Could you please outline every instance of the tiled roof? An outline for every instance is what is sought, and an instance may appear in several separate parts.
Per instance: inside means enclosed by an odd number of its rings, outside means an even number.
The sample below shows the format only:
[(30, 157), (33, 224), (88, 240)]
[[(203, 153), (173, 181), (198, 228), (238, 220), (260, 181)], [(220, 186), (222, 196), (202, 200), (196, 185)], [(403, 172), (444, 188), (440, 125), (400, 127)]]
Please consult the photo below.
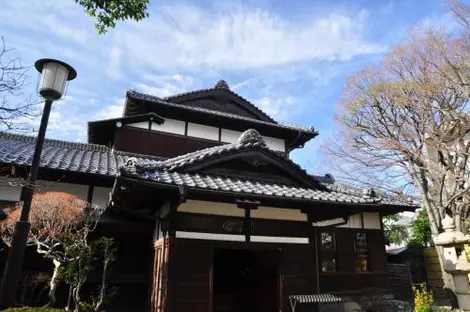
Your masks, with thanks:
[[(159, 158), (111, 150), (105, 146), (92, 144), (78, 143), (56, 140), (46, 139), (43, 148), (41, 156), (40, 166), (45, 168), (87, 173), (112, 176), (116, 175), (119, 168), (131, 157), (138, 159), (142, 164), (156, 163)], [(0, 133), (0, 162), (3, 163), (27, 166), (31, 164), (36, 139), (35, 137), (5, 133)]]
[(312, 184), (322, 188), (322, 185), (297, 164), (288, 158), (268, 148), (268, 147), (259, 132), (253, 129), (249, 129), (242, 133), (237, 142), (238, 143), (226, 144), (208, 148), (186, 154), (165, 160), (157, 164), (149, 164), (147, 169), (151, 169), (151, 167), (164, 168), (169, 171), (183, 171), (186, 167), (217, 158), (223, 155), (250, 149), (255, 149), (267, 153), (291, 166), (297, 170), (299, 176), (302, 176)]
[(172, 101), (173, 100), (190, 95), (199, 94), (209, 91), (216, 90), (224, 90), (247, 104), (259, 114), (273, 123), (278, 123), (274, 119), (258, 107), (249, 101), (238, 94), (232, 91), (229, 86), (225, 80), (220, 80), (211, 88), (201, 89), (173, 95), (164, 98), (164, 100)]
[(399, 205), (420, 206), (419, 201), (410, 197), (394, 195), (376, 190), (371, 188), (363, 188), (341, 182), (335, 180), (331, 175), (328, 174), (324, 176), (314, 176), (315, 180), (316, 179), (329, 189), (333, 191), (339, 192), (356, 196), (367, 196), (376, 197), (381, 199), (381, 203), (391, 205)]
[[(235, 192), (243, 194), (253, 194), (303, 199), (307, 200), (350, 203), (385, 204), (395, 206), (409, 206), (409, 203), (401, 201), (384, 201), (379, 197), (374, 197), (359, 193), (345, 192), (335, 189), (323, 181), (319, 181), (313, 176), (309, 175), (298, 165), (286, 158), (278, 155), (267, 147), (262, 138), (256, 130), (251, 129), (244, 132), (240, 137), (237, 143), (218, 146), (183, 155), (163, 161), (157, 164), (142, 164), (137, 160), (129, 167), (122, 167), (122, 175), (154, 182), (188, 186), (192, 188), (209, 190)], [(271, 183), (250, 179), (235, 178), (230, 176), (184, 172), (186, 166), (197, 164), (220, 156), (229, 153), (243, 150), (245, 149), (257, 149), (268, 152), (273, 157), (281, 158), (298, 170), (298, 174), (309, 178), (312, 183), (312, 187), (301, 187), (290, 185)]]
[(332, 191), (324, 191), (308, 188), (297, 187), (280, 184), (266, 183), (252, 180), (193, 173), (184, 173), (172, 172), (162, 169), (151, 169), (147, 168), (138, 169), (138, 173), (132, 173), (126, 170), (124, 171), (126, 176), (128, 176), (154, 182), (188, 186), (190, 188), (232, 192), (241, 194), (252, 195), (259, 195), (308, 200), (349, 203), (376, 204), (380, 203), (380, 198), (371, 198), (355, 196)]
[[(45, 168), (68, 171), (104, 175), (113, 177), (119, 174), (145, 180), (176, 185), (185, 185), (192, 188), (233, 192), (244, 194), (256, 194), (286, 198), (335, 202), (370, 204), (381, 204), (395, 206), (416, 206), (409, 202), (397, 199), (367, 196), (338, 187), (330, 183), (322, 183), (328, 189), (300, 187), (278, 183), (272, 183), (250, 179), (243, 179), (220, 175), (189, 173), (182, 172), (183, 168), (188, 164), (209, 159), (227, 151), (253, 147), (263, 150), (267, 149), (262, 142), (250, 135), (247, 135), (236, 144), (221, 145), (219, 150), (211, 148), (166, 160), (156, 157), (117, 151), (113, 150), (101, 145), (78, 143), (56, 140), (45, 140), (40, 165)], [(0, 163), (30, 166), (35, 144), (35, 137), (14, 134), (0, 133)], [(131, 158), (136, 164), (136, 173), (124, 166)], [(277, 155), (273, 152), (273, 157), (282, 157)], [(285, 157), (285, 161), (292, 162)]]
[(307, 133), (316, 134), (316, 132), (313, 127), (306, 127), (298, 125), (283, 123), (268, 122), (248, 117), (235, 114), (218, 111), (197, 107), (181, 104), (172, 103), (168, 100), (165, 100), (155, 96), (142, 93), (132, 90), (127, 90), (127, 96), (131, 98), (152, 102), (162, 105), (173, 107), (183, 108), (190, 111), (194, 111), (220, 116), (252, 122), (271, 126), (276, 127), (288, 129), (295, 130)]

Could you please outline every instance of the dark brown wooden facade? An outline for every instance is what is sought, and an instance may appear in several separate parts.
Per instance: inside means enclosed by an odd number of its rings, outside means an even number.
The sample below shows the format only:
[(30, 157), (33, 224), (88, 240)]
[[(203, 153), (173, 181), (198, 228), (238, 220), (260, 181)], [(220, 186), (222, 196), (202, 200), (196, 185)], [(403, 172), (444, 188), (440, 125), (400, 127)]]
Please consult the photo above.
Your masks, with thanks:
[(165, 158), (169, 158), (210, 147), (221, 145), (221, 142), (189, 137), (181, 135), (166, 133), (143, 129), (128, 127), (118, 128), (115, 134), (115, 148), (121, 151), (143, 154), (150, 155), (157, 155)]
[[(156, 311), (258, 311), (266, 312), (290, 311), (287, 297), (292, 294), (317, 293), (334, 293), (342, 295), (365, 295), (376, 291), (389, 292), (389, 275), (386, 271), (386, 261), (383, 232), (379, 230), (339, 228), (325, 229), (312, 227), (308, 222), (251, 219), (251, 236), (266, 235), (277, 237), (308, 237), (308, 244), (218, 241), (169, 237), (166, 241), (166, 262), (155, 263), (155, 267), (163, 266), (163, 272), (157, 271), (154, 278), (159, 279), (159, 274), (163, 274), (162, 282), (159, 286), (154, 282), (153, 306)], [(235, 258), (237, 252), (252, 260), (247, 265), (254, 269), (247, 278), (248, 284), (238, 288), (239, 290), (250, 286), (249, 296), (233, 290), (223, 295), (217, 293), (217, 255), (224, 252), (231, 253)], [(240, 234), (244, 232), (244, 218), (181, 213), (176, 213), (175, 232), (181, 230), (195, 232), (202, 232)], [(335, 234), (337, 247), (335, 272), (321, 272), (318, 266), (319, 256), (316, 245), (323, 230)], [(365, 232), (367, 236), (369, 266), (367, 272), (357, 272), (355, 264), (356, 254), (354, 250), (353, 236), (359, 232)], [(162, 259), (162, 238), (156, 242), (155, 259)], [(154, 300), (162, 296), (161, 306)], [(223, 226), (228, 223), (232, 225), (228, 230)], [(267, 296), (272, 300), (263, 302)]]

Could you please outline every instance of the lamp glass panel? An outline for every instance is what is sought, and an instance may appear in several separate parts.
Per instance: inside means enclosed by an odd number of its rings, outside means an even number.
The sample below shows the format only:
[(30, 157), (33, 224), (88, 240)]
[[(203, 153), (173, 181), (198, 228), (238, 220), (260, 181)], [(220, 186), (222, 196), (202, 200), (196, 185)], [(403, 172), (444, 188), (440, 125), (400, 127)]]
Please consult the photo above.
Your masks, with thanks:
[(68, 69), (61, 64), (53, 62), (49, 62), (44, 64), (41, 75), (40, 90), (53, 90), (58, 93), (61, 97), (64, 92), (67, 80), (68, 74)]

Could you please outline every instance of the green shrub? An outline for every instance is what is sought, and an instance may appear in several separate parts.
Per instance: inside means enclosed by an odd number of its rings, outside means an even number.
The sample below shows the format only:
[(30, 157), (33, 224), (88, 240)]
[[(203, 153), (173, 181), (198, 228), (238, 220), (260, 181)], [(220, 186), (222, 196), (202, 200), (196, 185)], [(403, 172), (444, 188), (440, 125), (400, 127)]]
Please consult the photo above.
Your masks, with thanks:
[(58, 309), (39, 307), (23, 307), (21, 308), (13, 308), (5, 310), (4, 312), (63, 312), (66, 311), (62, 309)]

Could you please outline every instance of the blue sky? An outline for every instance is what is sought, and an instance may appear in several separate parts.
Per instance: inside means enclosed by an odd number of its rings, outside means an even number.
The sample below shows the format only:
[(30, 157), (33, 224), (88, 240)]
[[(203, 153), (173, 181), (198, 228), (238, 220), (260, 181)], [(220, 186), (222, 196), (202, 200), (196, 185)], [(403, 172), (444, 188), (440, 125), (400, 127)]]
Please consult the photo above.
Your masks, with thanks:
[[(104, 35), (97, 35), (92, 20), (71, 0), (4, 0), (0, 12), (0, 32), (9, 48), (14, 48), (12, 55), (19, 56), (25, 65), (32, 65), (37, 58), (50, 57), (62, 59), (76, 68), (79, 77), (70, 84), (65, 99), (54, 104), (47, 135), (52, 138), (86, 142), (86, 121), (116, 117), (121, 114), (126, 89), (132, 89), (161, 96), (212, 86), (218, 79), (225, 79), (234, 91), (253, 102), (277, 120), (313, 126), (321, 133), (318, 137), (293, 154), (293, 158), (311, 172), (323, 173), (321, 143), (335, 136), (334, 110), (347, 77), (364, 66), (378, 63), (390, 47), (402, 39), (412, 25), (437, 25), (446, 26), (453, 23), (442, 0), (380, 0), (360, 1), (298, 0), (208, 1), (150, 0), (150, 17), (138, 23), (126, 22)], [(23, 95), (34, 94), (36, 85), (36, 72), (31, 70), (31, 84)], [(32, 120), (33, 125), (38, 125), (38, 120)]]

